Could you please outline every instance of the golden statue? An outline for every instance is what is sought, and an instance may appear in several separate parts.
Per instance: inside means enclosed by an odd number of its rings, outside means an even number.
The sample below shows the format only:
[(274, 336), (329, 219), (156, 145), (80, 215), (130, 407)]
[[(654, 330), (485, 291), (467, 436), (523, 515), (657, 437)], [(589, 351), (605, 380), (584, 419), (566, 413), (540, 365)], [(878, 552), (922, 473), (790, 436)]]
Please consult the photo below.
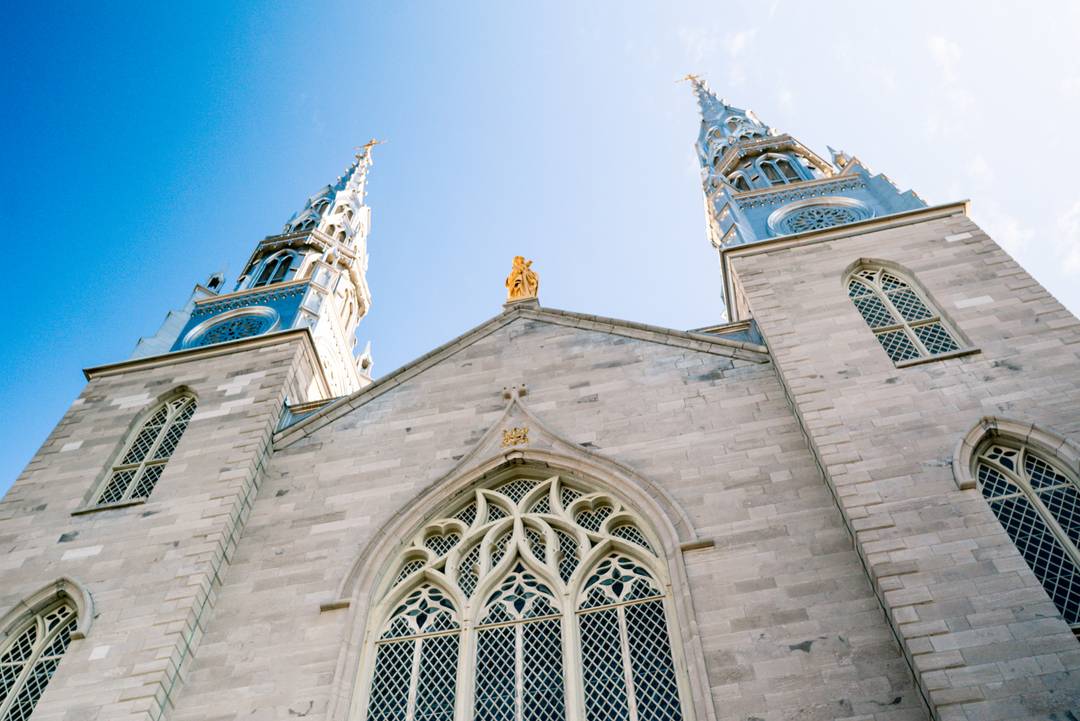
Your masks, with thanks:
[(523, 256), (515, 256), (513, 260), (513, 267), (505, 282), (507, 290), (507, 301), (513, 301), (533, 298), (537, 298), (539, 282), (536, 272), (531, 269), (532, 260), (526, 261)]

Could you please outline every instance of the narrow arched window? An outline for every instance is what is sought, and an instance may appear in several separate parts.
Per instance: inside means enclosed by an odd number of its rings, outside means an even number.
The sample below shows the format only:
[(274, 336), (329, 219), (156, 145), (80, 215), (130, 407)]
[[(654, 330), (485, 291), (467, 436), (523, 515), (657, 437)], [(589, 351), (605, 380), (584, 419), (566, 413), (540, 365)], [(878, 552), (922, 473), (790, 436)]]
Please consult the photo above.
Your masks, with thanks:
[(4, 721), (24, 721), (30, 718), (33, 710), (55, 672), (70, 642), (72, 632), (77, 628), (77, 615), (73, 606), (65, 601), (47, 608), (9, 629), (0, 640), (0, 718)]
[(745, 176), (741, 173), (735, 173), (730, 175), (728, 179), (737, 190), (744, 191), (750, 190), (750, 186)]
[(96, 500), (96, 506), (144, 499), (149, 497), (196, 410), (196, 398), (185, 394), (164, 403), (154, 410), (125, 446), (118, 463), (112, 467), (107, 482)]
[(789, 161), (783, 158), (779, 158), (775, 162), (778, 169), (786, 181), (793, 182), (801, 180), (801, 177)]
[(782, 179), (773, 162), (769, 161), (760, 163), (760, 167), (766, 178), (771, 184), (780, 184), (784, 182)]
[(395, 609), (386, 623), (377, 643), (374, 678), (369, 707), (369, 718), (384, 721), (450, 721), (454, 714), (459, 648), (459, 623), (454, 605), (444, 592), (432, 585), (425, 584), (409, 594)]
[(295, 255), (291, 253), (283, 253), (273, 257), (264, 263), (263, 267), (258, 277), (251, 287), (259, 287), (284, 281), (292, 266), (295, 259)]
[(682, 718), (676, 693), (676, 682), (664, 614), (662, 594), (648, 569), (633, 559), (619, 553), (612, 553), (597, 566), (584, 585), (578, 607), (582, 656), (598, 662), (584, 665), (585, 708), (588, 721), (616, 721), (636, 717), (640, 721), (669, 721)]
[(849, 296), (890, 358), (896, 363), (949, 353), (961, 349), (954, 334), (946, 325), (931, 303), (897, 273), (883, 268), (863, 267), (848, 277), (847, 288)]
[(388, 570), (384, 600), (371, 619), (376, 628), (366, 700), (366, 721), (682, 721), (684, 701), (669, 634), (665, 566), (654, 550), (659, 547), (645, 523), (616, 498), (563, 478), (504, 477), (452, 505), (415, 535)]
[(1022, 444), (1003, 439), (994, 439), (984, 445), (976, 457), (975, 468), (976, 483), (991, 509), (1074, 633), (1080, 638), (1080, 482), (1047, 456), (1043, 455)]

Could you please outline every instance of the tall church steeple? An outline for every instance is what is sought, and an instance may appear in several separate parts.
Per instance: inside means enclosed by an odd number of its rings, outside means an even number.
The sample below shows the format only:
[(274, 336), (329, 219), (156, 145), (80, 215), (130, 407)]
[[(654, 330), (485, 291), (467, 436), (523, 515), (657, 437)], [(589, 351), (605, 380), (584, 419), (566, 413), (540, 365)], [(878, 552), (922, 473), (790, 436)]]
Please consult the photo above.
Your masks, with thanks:
[(911, 191), (902, 192), (884, 175), (874, 174), (857, 159), (834, 151), (831, 163), (790, 136), (767, 126), (752, 111), (740, 109), (717, 97), (701, 78), (687, 75), (703, 116), (696, 147), (701, 166), (709, 238), (718, 250), (779, 236), (796, 234), (924, 207), (925, 203)]
[(333, 395), (344, 395), (369, 384), (372, 361), (369, 347), (357, 356), (357, 326), (371, 306), (371, 294), (366, 281), (367, 239), (371, 223), (371, 210), (365, 203), (366, 186), (375, 140), (361, 147), (346, 172), (307, 200), (302, 209), (291, 216), (281, 232), (259, 241), (231, 293), (220, 294), (221, 277), (215, 276), (212, 283), (198, 286), (185, 308), (170, 313), (157, 336), (141, 340), (133, 357), (178, 351), (247, 338), (273, 332), (306, 327), (310, 329), (328, 385)]

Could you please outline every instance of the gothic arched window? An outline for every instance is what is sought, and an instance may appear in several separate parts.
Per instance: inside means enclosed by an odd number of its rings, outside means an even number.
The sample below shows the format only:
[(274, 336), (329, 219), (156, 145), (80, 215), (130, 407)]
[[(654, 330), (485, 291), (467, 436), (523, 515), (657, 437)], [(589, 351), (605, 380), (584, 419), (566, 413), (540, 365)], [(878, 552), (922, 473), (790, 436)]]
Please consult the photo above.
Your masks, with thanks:
[(196, 400), (192, 395), (184, 394), (163, 403), (151, 412), (146, 420), (125, 445), (118, 462), (112, 468), (103, 489), (95, 500), (95, 505), (104, 505), (144, 499), (149, 497), (196, 410)]
[(781, 184), (784, 182), (781, 177), (774, 163), (770, 161), (765, 161), (760, 163), (760, 167), (766, 178), (770, 184)]
[(252, 288), (259, 287), (284, 281), (292, 268), (296, 255), (290, 252), (286, 252), (274, 256), (265, 261), (256, 281), (252, 284)]
[(1000, 523), (1045, 589), (1064, 619), (1080, 638), (1080, 482), (1050, 457), (1006, 438), (994, 438), (982, 446), (976, 455), (974, 472), (977, 486)]
[(366, 705), (366, 721), (682, 721), (683, 703), (670, 640), (664, 563), (655, 554), (659, 545), (643, 522), (611, 494), (592, 492), (572, 479), (510, 476), (477, 490), (419, 531), (390, 568), (383, 597), (373, 614)]
[(948, 329), (933, 305), (915, 289), (912, 283), (902, 279), (898, 273), (884, 268), (864, 266), (852, 273), (847, 281), (847, 291), (853, 303), (873, 331), (877, 339), (894, 363), (948, 353), (961, 349), (954, 333)]
[(789, 161), (783, 158), (780, 158), (775, 161), (776, 166), (784, 178), (788, 182), (795, 182), (801, 180), (801, 177)]
[(25, 721), (30, 718), (33, 710), (55, 672), (77, 626), (77, 615), (74, 607), (66, 600), (35, 614), (28, 619), (24, 616), (17, 624), (0, 636), (0, 718), (4, 721)]
[(751, 189), (749, 183), (744, 174), (739, 171), (728, 176), (728, 180), (738, 191), (747, 191)]

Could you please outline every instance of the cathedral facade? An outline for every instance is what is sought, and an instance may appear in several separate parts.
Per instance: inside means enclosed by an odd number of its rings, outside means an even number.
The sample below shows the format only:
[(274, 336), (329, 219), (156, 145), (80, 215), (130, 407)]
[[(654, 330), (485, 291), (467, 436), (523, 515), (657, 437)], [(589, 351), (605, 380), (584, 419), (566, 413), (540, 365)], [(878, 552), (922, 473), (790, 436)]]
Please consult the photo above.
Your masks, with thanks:
[(703, 116), (698, 144), (709, 238), (718, 255), (728, 318), (714, 327), (683, 331), (544, 307), (530, 262), (515, 257), (502, 313), (386, 376), (372, 379), (370, 352), (356, 348), (356, 328), (373, 302), (366, 281), (370, 211), (364, 199), (375, 142), (366, 145), (341, 177), (311, 197), (278, 234), (260, 241), (231, 291), (214, 275), (125, 361), (85, 370), (87, 385), (0, 505), (0, 721), (768, 721), (1079, 720), (1080, 712), (1080, 323), (970, 220), (965, 202), (931, 206), (841, 150), (824, 157), (715, 96), (703, 81), (688, 77)]

